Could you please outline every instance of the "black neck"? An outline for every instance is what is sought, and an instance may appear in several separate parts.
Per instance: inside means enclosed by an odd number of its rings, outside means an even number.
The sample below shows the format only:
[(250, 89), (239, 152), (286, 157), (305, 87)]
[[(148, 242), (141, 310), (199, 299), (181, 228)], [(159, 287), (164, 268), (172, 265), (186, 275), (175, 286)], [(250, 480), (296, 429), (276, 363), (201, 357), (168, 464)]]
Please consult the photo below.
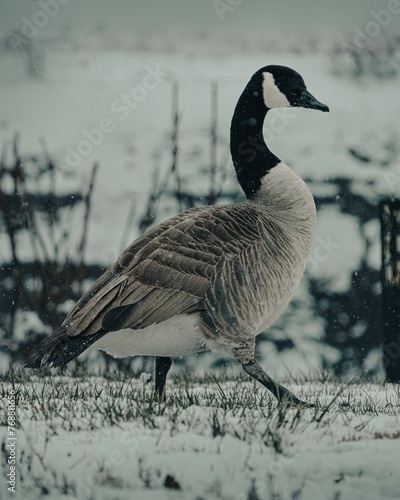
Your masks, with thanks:
[(265, 117), (268, 110), (264, 103), (262, 95), (260, 91), (262, 87), (261, 82), (257, 82), (252, 79), (247, 86), (240, 97), (234, 112), (231, 124), (231, 153), (238, 180), (247, 198), (252, 199), (255, 197), (261, 185), (262, 179), (273, 167), (277, 165), (280, 161), (268, 148), (264, 140), (262, 129)]

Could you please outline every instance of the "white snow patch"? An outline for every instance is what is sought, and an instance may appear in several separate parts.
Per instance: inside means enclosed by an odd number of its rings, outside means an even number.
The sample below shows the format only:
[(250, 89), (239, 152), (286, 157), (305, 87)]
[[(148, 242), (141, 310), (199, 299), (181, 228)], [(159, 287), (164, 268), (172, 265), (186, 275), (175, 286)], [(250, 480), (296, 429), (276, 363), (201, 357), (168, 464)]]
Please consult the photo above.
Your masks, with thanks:
[[(268, 396), (260, 386), (256, 388), (252, 382), (223, 382), (186, 388), (177, 386), (168, 388), (171, 401), (159, 412), (155, 406), (148, 409), (142, 399), (151, 396), (139, 381), (132, 381), (128, 391), (129, 397), (119, 391), (120, 383), (113, 383), (97, 377), (83, 381), (54, 376), (50, 384), (43, 379), (31, 385), (25, 382), (18, 403), (19, 422), (17, 464), (21, 480), (13, 497), (18, 500), (42, 498), (35, 477), (48, 486), (50, 498), (60, 498), (55, 483), (63, 484), (63, 476), (68, 484), (75, 483), (77, 490), (73, 498), (87, 498), (92, 494), (99, 500), (114, 498), (162, 499), (169, 498), (192, 500), (199, 498), (246, 500), (253, 482), (260, 498), (270, 498), (273, 490), (278, 498), (293, 498), (294, 491), (301, 491), (301, 498), (333, 500), (337, 498), (375, 500), (379, 498), (397, 500), (400, 495), (398, 476), (400, 423), (397, 388), (389, 385), (360, 384), (342, 388), (343, 392), (319, 422), (323, 410), (288, 410), (282, 415), (275, 406), (268, 410)], [(317, 400), (327, 405), (338, 393), (340, 386), (334, 384), (304, 383), (300, 385), (290, 384), (289, 388), (304, 399)], [(83, 392), (80, 398), (69, 402), (55, 396), (44, 415), (37, 397), (29, 401), (26, 395), (34, 390), (42, 399), (50, 391), (57, 396), (60, 387), (73, 393), (76, 387)], [(102, 422), (107, 412), (100, 411), (107, 405), (123, 413), (141, 406), (142, 416), (134, 420), (123, 421), (119, 416), (113, 425)], [(197, 398), (198, 403), (179, 408), (173, 401), (180, 394)], [(181, 491), (167, 490), (163, 484), (168, 474), (180, 485)], [(217, 404), (225, 398), (238, 400), (236, 410), (224, 409)], [(0, 427), (0, 440), (7, 436), (7, 426)], [(96, 398), (94, 386), (103, 390)], [(253, 401), (251, 406), (245, 404), (246, 398)], [(11, 389), (11, 385), (4, 384), (4, 391)]]
[(338, 208), (334, 207), (325, 207), (318, 211), (316, 235), (307, 268), (307, 272), (314, 278), (325, 279), (330, 290), (334, 292), (339, 292), (347, 290), (351, 287), (352, 272), (357, 269), (365, 253), (365, 245), (362, 239), (359, 226), (356, 218), (347, 214), (341, 214)]

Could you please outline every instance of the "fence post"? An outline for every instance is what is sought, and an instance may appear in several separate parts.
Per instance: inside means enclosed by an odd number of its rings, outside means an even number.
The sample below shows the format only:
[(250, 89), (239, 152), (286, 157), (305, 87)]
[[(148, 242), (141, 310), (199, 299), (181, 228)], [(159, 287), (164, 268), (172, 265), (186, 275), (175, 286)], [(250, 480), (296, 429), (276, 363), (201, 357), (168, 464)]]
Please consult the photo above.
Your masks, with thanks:
[(388, 382), (400, 383), (400, 200), (389, 199), (381, 201), (380, 206), (381, 235), (382, 251), (382, 269), (381, 273), (383, 302), (383, 345), (384, 365), (386, 372), (386, 378)]

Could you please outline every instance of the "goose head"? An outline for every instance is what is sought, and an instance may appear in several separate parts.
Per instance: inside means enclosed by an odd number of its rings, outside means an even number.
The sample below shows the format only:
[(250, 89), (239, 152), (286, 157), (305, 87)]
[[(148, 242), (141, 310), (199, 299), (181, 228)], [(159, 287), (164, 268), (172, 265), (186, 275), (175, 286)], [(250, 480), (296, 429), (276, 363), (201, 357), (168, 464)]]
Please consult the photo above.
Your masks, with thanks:
[(325, 112), (329, 111), (328, 106), (320, 102), (309, 92), (301, 75), (292, 69), (284, 66), (269, 65), (260, 69), (253, 75), (240, 96), (233, 115), (231, 125), (230, 146), (233, 163), (240, 184), (248, 199), (255, 199), (265, 176), (282, 161), (270, 151), (265, 141), (263, 133), (263, 125), (267, 112), (274, 108), (300, 107), (318, 110)]
[(262, 95), (265, 106), (269, 109), (284, 107), (300, 107), (318, 110), (325, 112), (329, 112), (329, 107), (319, 101), (308, 91), (304, 80), (301, 75), (292, 69), (284, 66), (270, 65), (262, 68), (252, 77), (259, 81), (261, 77)]

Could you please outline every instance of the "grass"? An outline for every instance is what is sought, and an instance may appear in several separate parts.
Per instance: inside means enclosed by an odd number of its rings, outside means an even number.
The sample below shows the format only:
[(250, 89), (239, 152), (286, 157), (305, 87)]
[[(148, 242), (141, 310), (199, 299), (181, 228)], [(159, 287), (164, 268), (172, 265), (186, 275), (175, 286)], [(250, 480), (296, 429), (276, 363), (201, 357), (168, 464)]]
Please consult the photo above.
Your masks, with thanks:
[[(83, 366), (60, 375), (60, 370), (11, 370), (0, 376), (0, 395), (2, 399), (0, 422), (5, 425), (5, 405), (8, 392), (11, 388), (15, 391), (16, 405), (19, 411), (19, 419), (28, 418), (32, 421), (50, 421), (57, 419), (57, 428), (70, 431), (101, 428), (106, 425), (112, 426), (121, 423), (141, 420), (145, 426), (156, 428), (155, 418), (163, 416), (173, 423), (178, 412), (193, 406), (215, 410), (220, 413), (212, 413), (210, 424), (213, 433), (222, 433), (224, 416), (228, 415), (244, 419), (250, 416), (253, 420), (248, 424), (254, 424), (260, 419), (279, 422), (276, 427), (285, 426), (294, 427), (294, 422), (306, 421), (318, 424), (329, 423), (340, 412), (344, 415), (396, 415), (400, 407), (400, 389), (398, 385), (362, 383), (354, 378), (348, 382), (332, 379), (328, 381), (324, 375), (307, 380), (295, 379), (283, 381), (284, 385), (294, 387), (293, 391), (302, 398), (313, 403), (316, 407), (308, 412), (279, 407), (275, 400), (261, 385), (245, 376), (233, 375), (223, 371), (199, 377), (183, 373), (170, 377), (167, 387), (167, 398), (165, 403), (160, 405), (153, 400), (152, 383), (143, 383), (140, 378), (131, 376), (127, 371), (107, 371), (102, 374), (89, 371)], [(374, 398), (369, 391), (380, 393), (380, 398)], [(364, 397), (360, 398), (360, 391), (364, 391)]]
[[(71, 495), (78, 498), (83, 486), (75, 478), (75, 458), (69, 468), (61, 472), (48, 458), (48, 449), (59, 441), (79, 439), (90, 445), (106, 442), (110, 433), (116, 435), (130, 429), (134, 445), (133, 459), (129, 466), (129, 474), (124, 473), (123, 467), (114, 467), (108, 453), (100, 454), (92, 466), (92, 478), (100, 492), (143, 490), (159, 491), (174, 490), (178, 498), (193, 498), (177, 495), (188, 491), (180, 474), (181, 468), (174, 469), (173, 457), (185, 454), (189, 457), (227, 456), (225, 448), (228, 444), (238, 449), (257, 450), (261, 457), (271, 456), (275, 464), (268, 475), (263, 475), (261, 487), (259, 476), (248, 474), (245, 500), (265, 498), (266, 492), (276, 500), (303, 498), (303, 483), (296, 484), (291, 492), (282, 493), (275, 467), (292, 467), (298, 453), (304, 452), (309, 442), (330, 442), (343, 446), (368, 440), (399, 440), (400, 390), (398, 386), (367, 383), (354, 379), (348, 382), (327, 379), (324, 374), (307, 381), (301, 379), (282, 381), (301, 398), (313, 402), (317, 407), (305, 410), (281, 408), (262, 386), (245, 377), (216, 372), (200, 378), (182, 374), (173, 376), (167, 381), (167, 401), (160, 405), (153, 401), (152, 384), (144, 384), (140, 378), (131, 378), (126, 372), (108, 371), (103, 375), (90, 372), (81, 367), (77, 370), (67, 370), (62, 376), (59, 370), (36, 371), (16, 370), (2, 375), (0, 381), (0, 424), (6, 426), (6, 402), (10, 388), (15, 391), (18, 435), (22, 435), (25, 444), (18, 456), (19, 485), (34, 498), (56, 493), (61, 497)], [(203, 498), (231, 498), (225, 491), (227, 484), (219, 477), (213, 477), (203, 488)], [(149, 448), (164, 449), (166, 439), (171, 447), (161, 465), (155, 466)], [(68, 460), (73, 451), (61, 443), (56, 449)], [(126, 498), (100, 495), (87, 490), (86, 498)], [(376, 423), (393, 418), (390, 427)], [(86, 451), (76, 462), (87, 460)], [(6, 441), (3, 436), (3, 458)], [(192, 496), (199, 500), (202, 495)]]

